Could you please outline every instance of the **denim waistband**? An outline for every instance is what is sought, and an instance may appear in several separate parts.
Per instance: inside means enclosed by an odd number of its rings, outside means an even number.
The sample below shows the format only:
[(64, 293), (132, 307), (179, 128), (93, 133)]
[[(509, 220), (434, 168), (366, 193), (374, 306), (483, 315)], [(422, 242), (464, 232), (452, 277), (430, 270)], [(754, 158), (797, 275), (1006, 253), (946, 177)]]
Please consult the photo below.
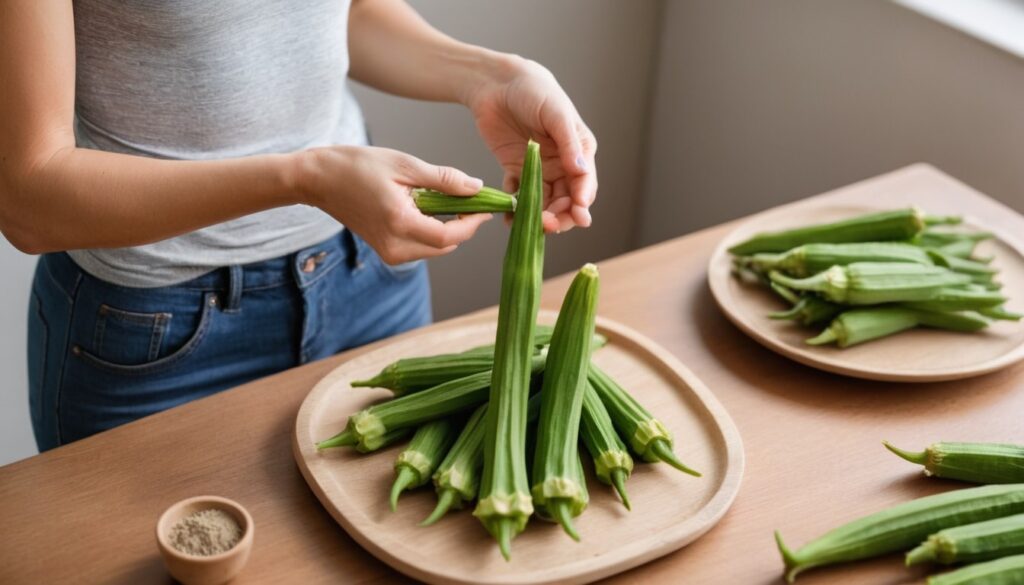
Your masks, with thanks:
[[(342, 262), (346, 262), (351, 266), (357, 266), (364, 261), (368, 246), (348, 229), (344, 229), (336, 235), (317, 244), (283, 256), (254, 263), (221, 267), (183, 283), (158, 288), (162, 290), (172, 289), (195, 291), (225, 292), (229, 299), (236, 299), (243, 291), (265, 289), (292, 283), (304, 289)], [(73, 296), (85, 273), (66, 252), (45, 254), (41, 260), (48, 274), (69, 297)], [(129, 288), (114, 284), (103, 281), (105, 286)]]

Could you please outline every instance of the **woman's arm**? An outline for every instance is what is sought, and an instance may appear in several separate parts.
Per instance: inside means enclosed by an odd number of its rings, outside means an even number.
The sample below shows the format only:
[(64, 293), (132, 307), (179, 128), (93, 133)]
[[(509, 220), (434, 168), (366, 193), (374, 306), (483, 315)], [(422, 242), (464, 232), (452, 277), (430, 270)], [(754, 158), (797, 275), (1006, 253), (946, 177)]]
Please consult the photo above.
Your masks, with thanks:
[(153, 242), (250, 213), (294, 203), (318, 205), (360, 234), (390, 263), (445, 253), (472, 235), (484, 218), (475, 217), (443, 223), (418, 213), (408, 194), (408, 187), (422, 185), (458, 194), (472, 194), (481, 183), (450, 167), (438, 167), (392, 150), (354, 147), (331, 147), (290, 154), (257, 156), (213, 161), (171, 161), (76, 148), (73, 130), (75, 71), (74, 25), (71, 0), (5, 0), (0, 3), (0, 143), (0, 232), (20, 250), (31, 253), (83, 248), (128, 246)]
[(590, 225), (589, 207), (596, 196), (597, 184), (594, 158), (597, 146), (594, 136), (584, 123), (570, 100), (550, 72), (535, 62), (456, 41), (433, 28), (402, 0), (353, 0), (349, 29), (350, 71), (353, 78), (387, 92), (412, 98), (463, 103), (473, 113), (482, 136), (506, 171), (505, 187), (510, 190), (516, 187), (527, 139), (532, 138), (541, 144), (547, 199), (545, 225), (549, 231), (565, 230), (575, 225)]

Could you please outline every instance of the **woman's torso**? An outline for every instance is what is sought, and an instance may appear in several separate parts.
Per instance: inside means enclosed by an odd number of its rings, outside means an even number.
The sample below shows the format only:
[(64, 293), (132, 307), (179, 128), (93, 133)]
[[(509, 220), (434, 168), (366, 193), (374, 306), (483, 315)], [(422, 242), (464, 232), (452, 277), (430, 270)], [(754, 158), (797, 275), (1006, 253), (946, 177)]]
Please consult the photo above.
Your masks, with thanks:
[[(217, 0), (75, 0), (74, 7), (76, 39), (76, 137), (79, 147), (160, 158), (198, 160), (292, 151), (330, 144), (366, 144), (361, 112), (345, 84), (348, 68), (347, 29), (349, 2), (342, 0)], [(102, 279), (129, 286), (159, 286), (185, 281), (218, 266), (253, 262), (289, 253), (331, 236), (341, 226), (315, 207), (293, 206), (262, 212), (157, 243), (132, 248), (71, 251), (78, 265)]]

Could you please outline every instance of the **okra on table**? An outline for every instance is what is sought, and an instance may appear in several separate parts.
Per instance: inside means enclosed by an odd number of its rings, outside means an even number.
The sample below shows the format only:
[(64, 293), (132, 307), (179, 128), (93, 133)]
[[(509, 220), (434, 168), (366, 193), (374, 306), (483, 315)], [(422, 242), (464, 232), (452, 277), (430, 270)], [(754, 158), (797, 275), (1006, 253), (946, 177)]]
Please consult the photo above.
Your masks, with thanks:
[(928, 579), (928, 585), (1018, 585), (1024, 582), (1024, 554), (1005, 557), (991, 561), (969, 565), (958, 570), (943, 574), (933, 576)]
[(909, 549), (923, 541), (930, 535), (946, 528), (1017, 514), (1024, 512), (1024, 483), (978, 487), (951, 491), (910, 501), (845, 524), (806, 544), (794, 552), (784, 544), (780, 534), (776, 531), (776, 541), (785, 565), (785, 577), (793, 583), (798, 573), (813, 567), (858, 560)]
[(1018, 554), (1024, 554), (1024, 513), (1016, 515), (948, 528), (931, 535), (925, 542), (907, 553), (906, 562), (907, 566), (928, 562), (945, 564), (978, 562)]
[(1013, 483), (1024, 483), (1024, 445), (992, 443), (940, 442), (931, 445), (921, 452), (911, 452), (900, 449), (885, 441), (884, 446), (898, 456), (910, 462), (923, 465), (925, 474), (940, 477), (986, 484)]
[(397, 509), (398, 499), (402, 491), (425, 484), (442, 460), (455, 437), (455, 427), (449, 419), (438, 419), (427, 423), (418, 428), (408, 446), (398, 456), (394, 465), (396, 474), (390, 494), (390, 506), (393, 512)]

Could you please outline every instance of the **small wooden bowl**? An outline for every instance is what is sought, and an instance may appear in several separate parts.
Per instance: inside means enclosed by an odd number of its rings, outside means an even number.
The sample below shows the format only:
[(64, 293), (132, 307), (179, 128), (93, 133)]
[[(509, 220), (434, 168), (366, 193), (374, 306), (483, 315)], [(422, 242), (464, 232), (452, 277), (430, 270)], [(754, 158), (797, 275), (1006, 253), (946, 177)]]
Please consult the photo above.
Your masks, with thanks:
[[(168, 571), (175, 579), (185, 585), (219, 585), (232, 579), (241, 571), (250, 556), (254, 535), (254, 522), (248, 511), (235, 501), (216, 496), (199, 496), (180, 501), (169, 507), (161, 516), (157, 523), (156, 530), (157, 543)], [(210, 556), (201, 556), (188, 554), (175, 549), (168, 539), (170, 531), (177, 521), (196, 512), (209, 509), (218, 509), (232, 516), (240, 526), (242, 535), (238, 543), (228, 551)]]

